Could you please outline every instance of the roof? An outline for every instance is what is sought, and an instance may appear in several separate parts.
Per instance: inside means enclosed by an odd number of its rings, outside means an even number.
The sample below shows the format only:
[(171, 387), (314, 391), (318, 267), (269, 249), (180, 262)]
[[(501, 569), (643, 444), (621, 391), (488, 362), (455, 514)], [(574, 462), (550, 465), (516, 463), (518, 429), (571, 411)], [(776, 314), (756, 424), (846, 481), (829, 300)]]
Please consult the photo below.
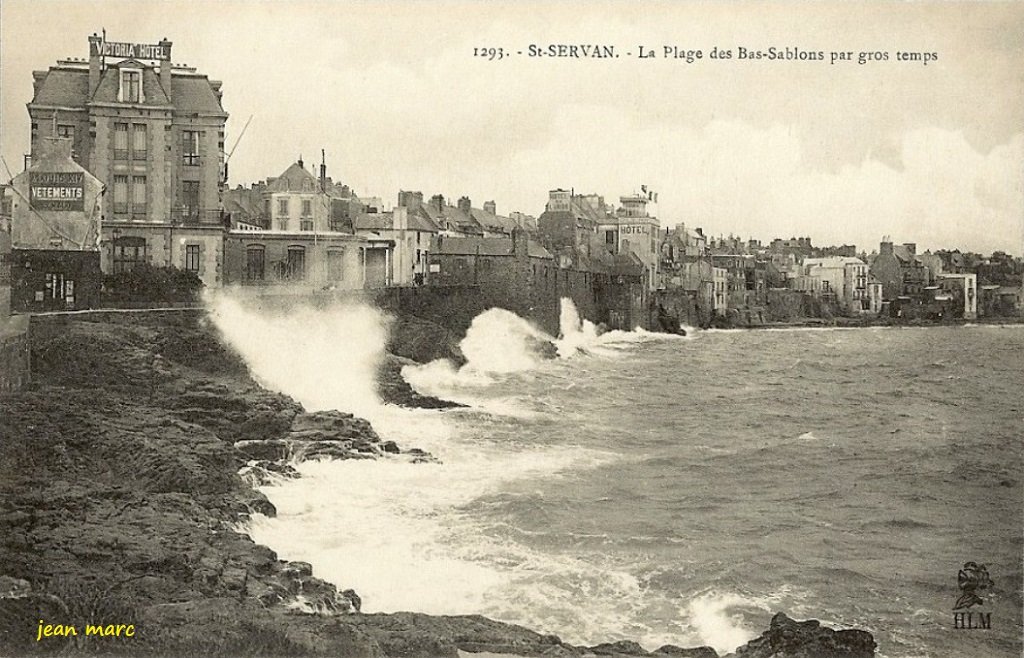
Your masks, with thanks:
[(88, 71), (80, 69), (70, 69), (58, 67), (53, 67), (47, 72), (41, 72), (44, 77), (39, 85), (32, 101), (33, 104), (73, 107), (84, 107), (88, 97)]
[(365, 231), (375, 231), (385, 229), (391, 229), (393, 225), (393, 221), (391, 213), (358, 213), (353, 219), (353, 225), (356, 230)]
[(893, 245), (893, 252), (897, 259), (904, 263), (920, 263), (919, 259), (908, 250), (906, 246), (902, 245)]
[[(512, 256), (514, 252), (513, 238), (497, 237), (490, 238), (484, 237), (445, 237), (439, 241), (436, 253), (446, 255)], [(528, 238), (528, 256), (538, 258), (552, 258), (551, 253), (538, 243)]]
[(516, 228), (517, 224), (508, 217), (499, 215), (477, 208), (472, 208), (471, 213), (476, 222), (485, 228), (500, 231), (509, 234)]
[(109, 65), (102, 74), (98, 85), (90, 97), (88, 68), (58, 65), (36, 74), (40, 80), (31, 104), (84, 108), (88, 102), (101, 102), (118, 103), (119, 67), (123, 65), (138, 66), (142, 71), (143, 106), (163, 106), (172, 105), (177, 113), (226, 114), (216, 93), (217, 83), (213, 83), (205, 76), (192, 73), (175, 73), (172, 69), (171, 80), (171, 101), (161, 83), (158, 70), (154, 67), (129, 60)]
[[(356, 230), (390, 230), (394, 228), (393, 210), (385, 213), (370, 213), (366, 212), (357, 214), (353, 220), (353, 224)], [(415, 214), (407, 214), (407, 230), (435, 233), (439, 231), (438, 227), (425, 217)]]
[[(297, 161), (291, 165), (278, 177), (269, 182), (267, 186), (267, 191), (272, 193), (289, 192), (299, 192), (303, 191), (310, 192), (320, 192), (319, 181)], [(304, 181), (309, 181), (313, 184), (310, 189), (303, 189), (303, 185)]]
[(849, 264), (866, 265), (860, 258), (843, 256), (829, 256), (825, 257), (805, 258), (803, 262), (803, 266), (818, 266), (828, 268), (842, 267)]
[(180, 112), (219, 113), (225, 113), (220, 101), (215, 93), (213, 84), (206, 76), (188, 75), (175, 75), (172, 70), (172, 95), (174, 108)]

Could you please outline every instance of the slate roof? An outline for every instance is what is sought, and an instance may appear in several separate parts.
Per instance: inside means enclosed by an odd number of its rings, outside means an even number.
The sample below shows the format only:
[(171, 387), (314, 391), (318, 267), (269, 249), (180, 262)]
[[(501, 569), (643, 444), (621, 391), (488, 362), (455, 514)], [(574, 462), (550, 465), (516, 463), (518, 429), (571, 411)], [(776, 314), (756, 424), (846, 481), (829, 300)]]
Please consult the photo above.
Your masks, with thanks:
[[(118, 103), (119, 75), (119, 64), (138, 64), (129, 61), (108, 65), (91, 97), (89, 87), (89, 72), (87, 68), (57, 65), (41, 73), (41, 79), (31, 104), (84, 108), (89, 101)], [(175, 73), (172, 69), (171, 90), (175, 112), (182, 113), (225, 114), (212, 82), (204, 75)], [(158, 70), (151, 66), (139, 64), (142, 71), (143, 106), (166, 106), (172, 104), (160, 82)]]
[(903, 245), (893, 245), (893, 252), (897, 259), (902, 263), (920, 263), (919, 259), (914, 255)]
[(88, 87), (88, 70), (71, 69), (52, 67), (45, 75), (32, 101), (33, 104), (73, 107), (84, 107), (89, 92)]
[[(291, 192), (320, 192), (319, 182), (316, 177), (297, 162), (295, 162), (288, 167), (281, 175), (268, 182), (267, 189), (270, 193)], [(312, 185), (309, 189), (303, 189), (303, 181), (310, 181)]]
[(385, 229), (391, 229), (393, 224), (391, 213), (358, 213), (353, 220), (353, 225), (356, 230), (365, 231), (375, 231)]
[(508, 217), (494, 214), (482, 209), (472, 208), (471, 213), (474, 220), (481, 226), (494, 232), (502, 232), (510, 235), (512, 231), (516, 228), (517, 224)]

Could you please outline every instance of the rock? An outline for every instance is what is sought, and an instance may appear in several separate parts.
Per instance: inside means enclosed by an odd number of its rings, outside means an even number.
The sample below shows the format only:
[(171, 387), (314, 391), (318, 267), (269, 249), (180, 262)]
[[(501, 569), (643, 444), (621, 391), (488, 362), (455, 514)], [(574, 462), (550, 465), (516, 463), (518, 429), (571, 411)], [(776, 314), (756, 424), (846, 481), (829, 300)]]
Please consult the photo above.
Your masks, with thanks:
[(463, 407), (464, 405), (421, 394), (411, 387), (402, 375), (402, 369), (408, 365), (416, 365), (416, 361), (389, 354), (383, 358), (378, 368), (377, 379), (377, 390), (382, 401), (404, 407), (438, 409)]
[(291, 443), (283, 439), (262, 439), (258, 440), (242, 440), (234, 443), (234, 447), (248, 460), (275, 461), (289, 458), (291, 454)]
[(872, 658), (875, 654), (876, 643), (870, 633), (860, 630), (843, 630), (837, 631), (821, 626), (818, 620), (796, 621), (780, 612), (772, 618), (769, 630), (737, 650), (734, 654), (735, 658), (824, 658)]
[(464, 364), (465, 359), (459, 346), (460, 337), (440, 325), (415, 316), (404, 316), (392, 323), (387, 348), (389, 353), (420, 363), (426, 363), (438, 359), (447, 359), (457, 366)]
[(683, 648), (673, 645), (664, 645), (656, 650), (650, 655), (655, 656), (663, 655), (668, 656), (675, 656), (685, 658), (719, 658), (717, 652), (711, 647), (705, 646), (694, 648)]
[(340, 593), (340, 596), (348, 599), (351, 604), (353, 611), (358, 612), (361, 610), (361, 597), (352, 589), (347, 589)]
[(396, 454), (400, 453), (400, 449), (397, 444), (393, 441), (386, 441), (380, 446), (383, 452), (391, 454)]
[(280, 570), (281, 574), (287, 577), (297, 579), (312, 577), (312, 566), (309, 562), (293, 561), (291, 562), (287, 562)]
[(647, 656), (648, 652), (640, 645), (633, 641), (623, 640), (611, 643), (604, 643), (589, 647), (590, 652), (600, 656)]

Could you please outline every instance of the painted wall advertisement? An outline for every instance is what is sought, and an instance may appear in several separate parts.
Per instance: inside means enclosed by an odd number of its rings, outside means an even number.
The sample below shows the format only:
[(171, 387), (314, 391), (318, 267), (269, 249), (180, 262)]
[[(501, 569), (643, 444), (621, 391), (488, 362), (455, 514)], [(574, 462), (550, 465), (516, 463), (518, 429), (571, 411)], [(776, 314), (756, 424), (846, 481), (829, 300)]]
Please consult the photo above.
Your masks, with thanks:
[(84, 211), (84, 172), (30, 172), (31, 207), (38, 211)]

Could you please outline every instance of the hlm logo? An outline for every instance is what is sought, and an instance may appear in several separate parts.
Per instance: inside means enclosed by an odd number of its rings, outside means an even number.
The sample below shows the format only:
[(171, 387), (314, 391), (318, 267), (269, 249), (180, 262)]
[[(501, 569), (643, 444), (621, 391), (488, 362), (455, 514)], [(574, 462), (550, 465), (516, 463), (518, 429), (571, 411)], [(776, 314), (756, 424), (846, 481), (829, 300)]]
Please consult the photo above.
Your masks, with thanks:
[(979, 593), (993, 586), (993, 582), (990, 578), (985, 566), (972, 562), (966, 562), (958, 574), (958, 584), (961, 594), (953, 607), (954, 628), (961, 629), (991, 629), (991, 612), (969, 611), (971, 607), (984, 604), (984, 600)]

